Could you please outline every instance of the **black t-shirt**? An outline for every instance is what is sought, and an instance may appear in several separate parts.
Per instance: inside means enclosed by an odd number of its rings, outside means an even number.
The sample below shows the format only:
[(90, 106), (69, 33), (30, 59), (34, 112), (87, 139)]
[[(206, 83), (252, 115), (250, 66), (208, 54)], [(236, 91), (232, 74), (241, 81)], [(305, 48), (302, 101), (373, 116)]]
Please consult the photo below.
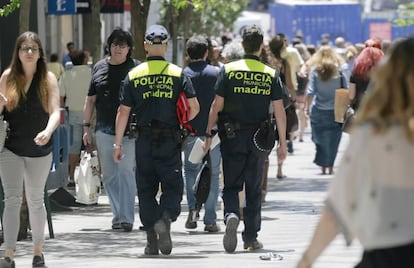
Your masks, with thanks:
[(124, 81), (120, 96), (121, 104), (131, 107), (137, 113), (137, 122), (138, 126), (149, 126), (154, 121), (160, 122), (167, 126), (174, 127), (179, 125), (176, 110), (176, 104), (180, 92), (184, 91), (187, 97), (191, 98), (196, 96), (191, 82), (183, 73), (181, 68), (173, 64), (166, 61), (161, 57), (149, 57), (146, 62), (140, 64), (130, 71)]
[(88, 93), (88, 96), (92, 96), (96, 95), (96, 130), (100, 130), (107, 134), (115, 135), (115, 123), (117, 111), (120, 103), (119, 100), (119, 94), (122, 81), (130, 70), (136, 65), (134, 59), (128, 58), (124, 63), (117, 65), (110, 65), (106, 57), (95, 64), (93, 71), (91, 81)]
[(7, 139), (5, 143), (5, 147), (17, 155), (28, 157), (39, 157), (48, 155), (53, 150), (53, 138), (51, 138), (47, 144), (42, 146), (37, 145), (34, 140), (38, 133), (42, 131), (46, 128), (49, 119), (49, 115), (43, 108), (36, 87), (37, 85), (36, 78), (34, 78), (27, 93), (26, 99), (21, 98), (19, 102), (18, 107), (9, 112), (4, 108), (4, 119), (9, 122), (10, 131)]
[(225, 64), (221, 71), (215, 87), (218, 95), (224, 98), (224, 107), (222, 113), (231, 119), (243, 124), (257, 124), (266, 120), (269, 112), (270, 101), (282, 99), (282, 90), (277, 80), (276, 71), (272, 68), (259, 61), (259, 58), (251, 55), (246, 55), (244, 59)]
[(211, 105), (214, 99), (215, 95), (214, 86), (217, 80), (218, 68), (208, 64), (206, 61), (199, 61), (195, 62), (192, 62), (183, 70), (184, 74), (190, 78), (197, 96), (198, 101), (200, 106), (200, 110), (196, 117), (190, 122), (195, 131), (197, 136), (204, 136), (207, 128), (208, 119)]
[(355, 97), (352, 103), (352, 107), (356, 110), (358, 109), (362, 98), (364, 95), (367, 89), (369, 84), (369, 80), (360, 79), (353, 74), (351, 74), (350, 81), (350, 83), (354, 83), (355, 85), (356, 90)]

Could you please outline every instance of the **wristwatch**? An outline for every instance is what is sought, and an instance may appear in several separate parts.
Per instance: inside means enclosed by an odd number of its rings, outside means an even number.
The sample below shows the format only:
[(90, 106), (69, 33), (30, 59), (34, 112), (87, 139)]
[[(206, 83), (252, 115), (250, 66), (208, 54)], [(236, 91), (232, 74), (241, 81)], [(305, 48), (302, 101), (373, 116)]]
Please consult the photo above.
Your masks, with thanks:
[(121, 149), (122, 148), (122, 144), (115, 144), (114, 142), (113, 147), (113, 149)]

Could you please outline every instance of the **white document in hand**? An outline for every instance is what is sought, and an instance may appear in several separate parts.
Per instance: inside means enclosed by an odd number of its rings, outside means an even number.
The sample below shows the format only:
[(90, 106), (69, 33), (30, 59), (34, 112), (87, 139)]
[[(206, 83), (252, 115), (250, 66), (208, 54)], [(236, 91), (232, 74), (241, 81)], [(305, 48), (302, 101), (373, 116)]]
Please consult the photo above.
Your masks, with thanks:
[[(197, 138), (191, 151), (189, 157), (189, 161), (194, 164), (197, 164), (202, 162), (202, 160), (206, 153), (205, 153), (203, 149), (204, 143), (203, 139)], [(214, 135), (214, 137), (213, 137), (210, 149), (211, 150), (220, 143), (220, 139), (219, 139), (218, 135)]]

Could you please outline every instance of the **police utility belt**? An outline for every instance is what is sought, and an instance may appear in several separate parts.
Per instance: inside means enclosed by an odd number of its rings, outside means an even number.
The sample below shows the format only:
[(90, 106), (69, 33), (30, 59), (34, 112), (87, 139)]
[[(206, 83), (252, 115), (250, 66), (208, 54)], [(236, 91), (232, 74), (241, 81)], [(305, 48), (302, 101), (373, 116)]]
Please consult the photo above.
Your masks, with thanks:
[(182, 139), (181, 132), (178, 126), (177, 127), (173, 127), (161, 122), (153, 120), (151, 123), (146, 126), (138, 126), (137, 128), (137, 132), (136, 136), (137, 138), (141, 136), (148, 137), (151, 139), (151, 143), (155, 144), (159, 144), (163, 138), (174, 138), (177, 143), (181, 143)]
[(218, 129), (220, 138), (234, 138), (236, 134), (236, 131), (241, 130), (249, 130), (247, 129), (255, 130), (259, 128), (261, 124), (262, 123), (248, 124), (244, 124), (229, 118), (228, 116), (220, 115), (219, 116), (218, 125)]

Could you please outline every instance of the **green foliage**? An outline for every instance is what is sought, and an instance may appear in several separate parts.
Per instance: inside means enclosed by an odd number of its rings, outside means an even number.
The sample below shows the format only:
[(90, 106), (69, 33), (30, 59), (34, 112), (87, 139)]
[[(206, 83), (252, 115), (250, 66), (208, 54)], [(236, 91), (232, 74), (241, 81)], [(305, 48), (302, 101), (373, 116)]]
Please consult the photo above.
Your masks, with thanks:
[(9, 4), (7, 4), (4, 6), (0, 8), (0, 16), (7, 16), (13, 12), (17, 9), (20, 8), (21, 2), (20, 0), (11, 0)]
[[(225, 0), (227, 1), (219, 0), (164, 0), (163, 5), (163, 14), (168, 14), (167, 10), (172, 7), (174, 8), (177, 16), (179, 16), (180, 12), (190, 7), (192, 12), (190, 16), (182, 18), (189, 21), (190, 31), (188, 34), (199, 33), (203, 33), (207, 35), (218, 35), (224, 31), (232, 30), (234, 21), (239, 17), (241, 13), (247, 6), (249, 0)], [(179, 34), (182, 34), (183, 29), (182, 28), (183, 21), (180, 21), (178, 26)]]
[(397, 16), (393, 19), (391, 21), (392, 24), (396, 26), (403, 27), (409, 26), (414, 24), (414, 2), (412, 2), (405, 4), (401, 5), (399, 9), (397, 11)]

